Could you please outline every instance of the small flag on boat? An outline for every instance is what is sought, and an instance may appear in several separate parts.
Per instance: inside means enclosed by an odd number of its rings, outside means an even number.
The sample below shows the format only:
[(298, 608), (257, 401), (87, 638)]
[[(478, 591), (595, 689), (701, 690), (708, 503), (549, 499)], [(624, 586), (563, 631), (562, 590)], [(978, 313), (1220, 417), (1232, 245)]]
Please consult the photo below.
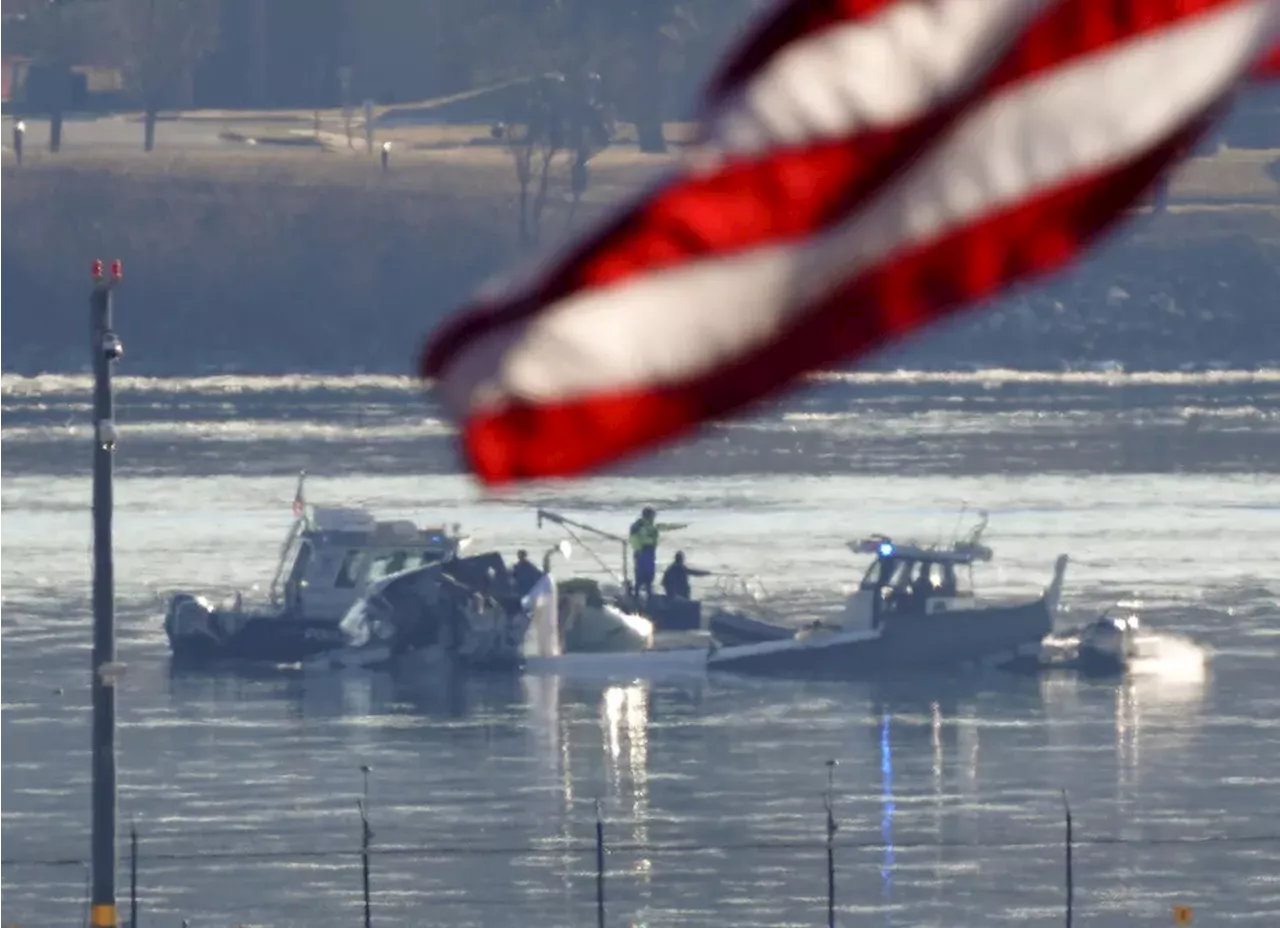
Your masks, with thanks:
[(295, 518), (301, 518), (305, 511), (305, 497), (304, 488), (306, 472), (302, 471), (299, 476), (292, 505), (292, 513)]
[(518, 280), (508, 282), (444, 324), (425, 346), (420, 365), (461, 427), (461, 442), (470, 468), (487, 483), (583, 473), (656, 446), (783, 389), (807, 373), (861, 356), (1017, 282), (1064, 267), (1132, 209), (1207, 128), (1242, 82), (1280, 72), (1280, 0), (787, 0), (776, 5), (720, 70), (704, 98), (701, 137), (682, 166), (597, 228)]

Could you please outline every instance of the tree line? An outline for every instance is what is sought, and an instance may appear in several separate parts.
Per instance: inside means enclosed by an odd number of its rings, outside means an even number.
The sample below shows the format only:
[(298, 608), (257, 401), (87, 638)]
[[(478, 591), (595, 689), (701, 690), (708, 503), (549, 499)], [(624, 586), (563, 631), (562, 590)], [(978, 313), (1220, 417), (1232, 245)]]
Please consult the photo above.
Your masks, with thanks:
[[(376, 58), (380, 45), (422, 49), (420, 66), (433, 68), (433, 84), (441, 94), (554, 71), (574, 82), (589, 74), (625, 120), (639, 126), (641, 147), (656, 152), (665, 147), (658, 124), (701, 84), (728, 42), (765, 0), (327, 0), (6, 0), (6, 44), (53, 72), (69, 75), (72, 65), (88, 64), (119, 69), (130, 102), (152, 116), (164, 108), (192, 105), (195, 78), (223, 43), (244, 39), (228, 33), (263, 28), (269, 13), (273, 35), (287, 33), (287, 40), (249, 39), (271, 45), (271, 68), (317, 72), (316, 84), (328, 98), (314, 105), (339, 106), (337, 71), (343, 66), (354, 69), (358, 93), (406, 98), (393, 87), (361, 86), (360, 57)], [(69, 82), (47, 96), (49, 113), (58, 122), (70, 103)], [(146, 146), (154, 142), (154, 120), (148, 120)]]
[(79, 65), (119, 68), (129, 97), (148, 115), (144, 123), (144, 146), (148, 151), (154, 146), (156, 117), (159, 111), (181, 95), (194, 79), (196, 65), (215, 47), (219, 36), (221, 0), (10, 0), (6, 9), (6, 29), (17, 28), (23, 52), (54, 76), (47, 97), (51, 122), (50, 149), (56, 151), (60, 149), (63, 117), (72, 101), (71, 67)]

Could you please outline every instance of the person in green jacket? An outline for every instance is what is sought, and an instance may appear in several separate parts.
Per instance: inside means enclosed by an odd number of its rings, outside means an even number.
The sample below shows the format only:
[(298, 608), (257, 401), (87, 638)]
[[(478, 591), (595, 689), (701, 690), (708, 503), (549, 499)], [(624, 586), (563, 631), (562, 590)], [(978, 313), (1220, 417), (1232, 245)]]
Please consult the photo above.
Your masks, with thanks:
[(629, 543), (632, 550), (635, 582), (635, 593), (638, 598), (644, 589), (646, 599), (652, 596), (656, 570), (656, 551), (661, 532), (687, 527), (680, 523), (656, 523), (656, 510), (652, 507), (644, 507), (640, 517), (631, 525)]

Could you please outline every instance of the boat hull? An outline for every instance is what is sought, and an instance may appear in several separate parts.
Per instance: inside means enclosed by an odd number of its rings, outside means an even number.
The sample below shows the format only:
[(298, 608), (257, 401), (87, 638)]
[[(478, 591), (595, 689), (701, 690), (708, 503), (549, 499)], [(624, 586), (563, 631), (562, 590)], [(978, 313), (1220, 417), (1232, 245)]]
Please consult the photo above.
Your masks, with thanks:
[(337, 622), (330, 619), (313, 619), (288, 613), (267, 613), (259, 614), (214, 610), (200, 598), (179, 593), (171, 600), (164, 623), (173, 661), (178, 664), (189, 665), (230, 661), (239, 662), (295, 663), (342, 645), (344, 640)]
[(925, 673), (964, 671), (1007, 664), (1024, 655), (1036, 653), (1052, 626), (1052, 615), (1048, 603), (1042, 599), (1031, 603), (930, 615), (895, 617), (877, 632), (818, 633), (788, 641), (775, 641), (720, 648), (709, 659), (710, 670), (756, 675), (837, 679), (882, 679)]
[(1118, 619), (1104, 616), (1082, 629), (1075, 661), (1081, 674), (1100, 677), (1121, 675), (1125, 672), (1134, 651), (1134, 638), (1137, 627), (1137, 620)]
[(1127, 670), (1127, 660), (1124, 655), (1108, 651), (1102, 651), (1089, 648), (1080, 648), (1075, 663), (1078, 670), (1082, 675), (1093, 677), (1103, 677), (1122, 676)]
[(722, 646), (733, 646), (754, 644), (788, 639), (794, 636), (795, 629), (790, 629), (734, 612), (720, 611), (712, 615), (708, 624), (708, 629), (717, 643)]

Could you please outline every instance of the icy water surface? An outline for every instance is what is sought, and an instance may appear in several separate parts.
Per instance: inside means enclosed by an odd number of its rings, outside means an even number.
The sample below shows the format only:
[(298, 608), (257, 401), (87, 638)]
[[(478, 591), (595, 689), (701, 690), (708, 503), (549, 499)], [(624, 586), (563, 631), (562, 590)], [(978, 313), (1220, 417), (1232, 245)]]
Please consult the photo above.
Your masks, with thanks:
[[(1078, 925), (1166, 924), (1173, 903), (1193, 905), (1197, 923), (1274, 925), (1280, 917), (1280, 575), (1280, 373), (1140, 375), (980, 373), (827, 378), (799, 397), (609, 476), (484, 498), (456, 470), (439, 410), (408, 383), (381, 378), (124, 381), (119, 414), (117, 565), (121, 644), (120, 817), (140, 831), (140, 925), (359, 925), (359, 765), (369, 764), (376, 925), (546, 926), (595, 924), (594, 802), (605, 816), (608, 925), (825, 925), (824, 761), (836, 759), (837, 889), (841, 925), (940, 926), (1062, 923), (1064, 788), (1075, 816)], [(306, 466), (313, 502), (364, 503), (384, 515), (464, 523), (484, 546), (537, 548), (560, 538), (533, 520), (540, 505), (621, 531), (646, 502), (690, 528), (668, 538), (701, 567), (759, 577), (774, 601), (799, 617), (835, 605), (862, 570), (843, 542), (866, 532), (950, 537), (961, 506), (989, 509), (996, 560), (979, 580), (988, 593), (1034, 591), (1048, 582), (1055, 555), (1069, 553), (1066, 625), (1119, 603), (1159, 632), (1139, 673), (1124, 683), (994, 679), (871, 687), (701, 677), (640, 680), (390, 678), (382, 675), (171, 675), (158, 616), (163, 595), (176, 587), (223, 593), (266, 584), (288, 521), (294, 471)], [(3, 921), (26, 926), (79, 924), (84, 916), (88, 823), (89, 482), (84, 378), (3, 379)], [(585, 550), (576, 552), (575, 569), (598, 569)]]

